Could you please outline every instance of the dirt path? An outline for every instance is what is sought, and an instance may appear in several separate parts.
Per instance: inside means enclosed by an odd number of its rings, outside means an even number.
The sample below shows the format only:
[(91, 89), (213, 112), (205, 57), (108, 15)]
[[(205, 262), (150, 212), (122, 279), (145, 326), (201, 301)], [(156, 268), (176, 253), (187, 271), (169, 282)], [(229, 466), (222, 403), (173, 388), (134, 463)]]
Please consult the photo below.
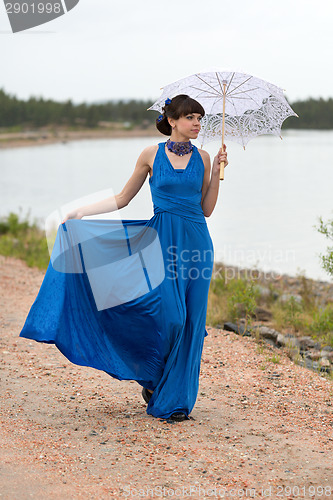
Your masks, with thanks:
[[(189, 422), (169, 423), (146, 414), (140, 386), (135, 381), (118, 381), (100, 371), (71, 364), (53, 345), (43, 344), (17, 337), (45, 274), (37, 269), (30, 269), (21, 261), (0, 256), (1, 388), (1, 430), (0, 435), (1, 457), (0, 499), (48, 499), (169, 498), (307, 498), (324, 499), (333, 498), (332, 452), (333, 444), (333, 383), (304, 368), (294, 365), (284, 353), (268, 346), (259, 348), (254, 339), (221, 330), (209, 328), (204, 347), (198, 398)], [(269, 360), (274, 355), (279, 357), (279, 364)]]

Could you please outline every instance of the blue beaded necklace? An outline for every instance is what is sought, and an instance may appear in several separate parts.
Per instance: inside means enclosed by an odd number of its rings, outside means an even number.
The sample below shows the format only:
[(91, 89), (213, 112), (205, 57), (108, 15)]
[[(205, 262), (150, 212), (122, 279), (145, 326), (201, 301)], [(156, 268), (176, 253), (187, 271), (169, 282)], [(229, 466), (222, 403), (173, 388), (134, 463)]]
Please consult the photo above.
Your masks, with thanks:
[(170, 152), (174, 153), (179, 156), (183, 156), (190, 153), (192, 151), (193, 147), (193, 146), (190, 141), (186, 142), (179, 142), (171, 141), (169, 138), (166, 143), (167, 147)]

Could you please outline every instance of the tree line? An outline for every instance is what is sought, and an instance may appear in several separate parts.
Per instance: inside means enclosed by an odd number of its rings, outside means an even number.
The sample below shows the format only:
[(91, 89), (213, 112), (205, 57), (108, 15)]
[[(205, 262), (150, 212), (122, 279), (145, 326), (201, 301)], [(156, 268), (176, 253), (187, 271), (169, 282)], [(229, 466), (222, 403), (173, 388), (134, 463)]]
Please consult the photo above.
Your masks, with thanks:
[(32, 97), (24, 101), (8, 94), (2, 89), (0, 89), (0, 127), (11, 127), (19, 125), (28, 125), (36, 127), (51, 125), (85, 126), (89, 128), (97, 127), (100, 122), (129, 122), (134, 125), (138, 125), (144, 123), (154, 123), (157, 115), (154, 112), (148, 113), (147, 108), (151, 106), (152, 102), (141, 100), (127, 100), (111, 101), (100, 104), (75, 104), (70, 100), (63, 102), (58, 102), (54, 100)]
[[(23, 100), (11, 95), (0, 89), (0, 127), (28, 126), (39, 127), (50, 125), (60, 126), (62, 125), (92, 128), (98, 127), (101, 122), (112, 122), (121, 123), (128, 122), (134, 126), (148, 126), (154, 123), (157, 116), (157, 112), (147, 112), (147, 108), (151, 106), (152, 102), (143, 100), (120, 100), (97, 104), (75, 104), (70, 100), (63, 102), (58, 102), (54, 100), (32, 97), (27, 100)], [(299, 118), (291, 117), (284, 122), (283, 128), (311, 129), (333, 129), (333, 99), (309, 99), (291, 103), (293, 110), (298, 114)]]

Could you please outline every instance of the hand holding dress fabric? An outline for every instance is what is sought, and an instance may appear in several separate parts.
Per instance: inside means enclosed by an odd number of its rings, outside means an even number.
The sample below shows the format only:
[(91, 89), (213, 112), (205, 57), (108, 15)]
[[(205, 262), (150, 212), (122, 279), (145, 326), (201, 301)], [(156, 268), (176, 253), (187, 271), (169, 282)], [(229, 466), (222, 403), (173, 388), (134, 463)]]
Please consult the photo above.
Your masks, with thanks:
[(67, 220), (72, 219), (81, 219), (82, 217), (77, 209), (73, 211), (68, 213), (63, 220), (62, 223), (63, 225)]

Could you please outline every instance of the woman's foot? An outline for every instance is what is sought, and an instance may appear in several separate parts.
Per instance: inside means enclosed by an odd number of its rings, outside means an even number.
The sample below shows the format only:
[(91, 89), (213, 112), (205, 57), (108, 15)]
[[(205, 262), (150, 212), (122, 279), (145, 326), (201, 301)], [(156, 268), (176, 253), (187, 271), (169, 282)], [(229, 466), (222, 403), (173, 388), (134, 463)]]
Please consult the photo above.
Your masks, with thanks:
[(151, 391), (145, 388), (142, 389), (142, 394), (143, 398), (147, 404), (148, 403), (151, 398), (153, 391)]
[(174, 413), (167, 419), (175, 421), (180, 421), (189, 420), (189, 418), (185, 413), (181, 412), (178, 412)]

